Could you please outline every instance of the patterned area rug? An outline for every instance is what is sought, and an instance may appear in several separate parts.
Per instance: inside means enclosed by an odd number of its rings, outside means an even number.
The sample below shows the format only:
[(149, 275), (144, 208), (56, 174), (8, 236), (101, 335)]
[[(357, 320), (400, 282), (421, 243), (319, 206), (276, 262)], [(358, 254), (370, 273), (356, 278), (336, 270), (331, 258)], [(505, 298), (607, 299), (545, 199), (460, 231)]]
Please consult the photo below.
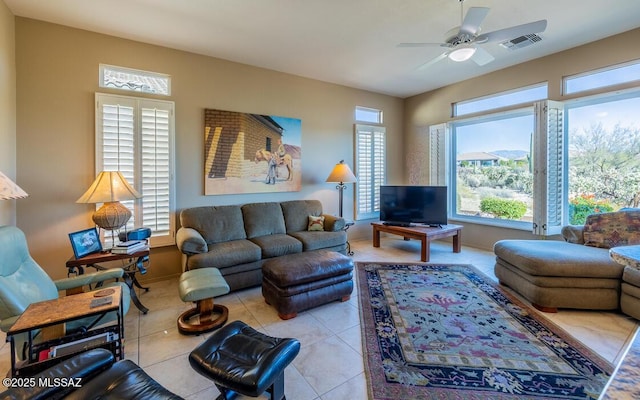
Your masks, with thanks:
[(487, 399), (597, 399), (613, 371), (612, 366), (555, 325), (537, 318), (535, 312), (470, 266), (438, 265), (394, 265), (371, 263), (357, 263), (365, 362), (370, 399), (380, 400), (435, 399)]

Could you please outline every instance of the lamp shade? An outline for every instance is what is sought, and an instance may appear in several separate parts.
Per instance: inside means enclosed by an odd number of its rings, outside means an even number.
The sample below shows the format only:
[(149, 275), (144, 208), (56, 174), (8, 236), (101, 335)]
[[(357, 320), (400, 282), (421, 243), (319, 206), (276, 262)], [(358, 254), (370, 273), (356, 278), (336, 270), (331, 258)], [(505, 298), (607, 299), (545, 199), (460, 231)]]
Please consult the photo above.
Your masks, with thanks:
[(28, 196), (28, 194), (9, 178), (4, 174), (0, 171), (0, 200), (5, 200), (23, 198)]
[(349, 166), (342, 160), (337, 164), (335, 166), (326, 180), (326, 182), (337, 182), (341, 183), (346, 182), (356, 182), (357, 180), (355, 176), (352, 172)]
[(96, 178), (89, 188), (75, 203), (102, 203), (137, 199), (143, 196), (133, 188), (119, 171), (110, 171), (112, 172), (102, 171)]

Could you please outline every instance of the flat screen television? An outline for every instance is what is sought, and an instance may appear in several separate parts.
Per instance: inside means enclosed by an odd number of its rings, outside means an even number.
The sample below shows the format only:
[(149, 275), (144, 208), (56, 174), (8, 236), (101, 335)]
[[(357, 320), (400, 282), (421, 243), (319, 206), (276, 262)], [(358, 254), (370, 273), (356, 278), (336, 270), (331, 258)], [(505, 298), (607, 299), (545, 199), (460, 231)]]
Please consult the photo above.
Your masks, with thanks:
[(385, 185), (380, 187), (380, 220), (389, 225), (405, 225), (416, 224), (435, 225), (447, 225), (447, 186), (395, 186)]

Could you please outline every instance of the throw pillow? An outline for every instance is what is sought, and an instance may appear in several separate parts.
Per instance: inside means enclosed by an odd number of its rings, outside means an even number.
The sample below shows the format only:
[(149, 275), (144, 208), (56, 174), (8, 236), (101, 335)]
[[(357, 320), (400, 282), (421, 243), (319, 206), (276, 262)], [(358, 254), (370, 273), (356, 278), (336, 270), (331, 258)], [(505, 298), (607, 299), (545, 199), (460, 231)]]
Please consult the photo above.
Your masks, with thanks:
[(308, 223), (308, 231), (324, 231), (324, 216), (316, 216), (310, 215), (308, 218), (309, 222)]
[(640, 244), (640, 211), (635, 210), (629, 211), (621, 211), (589, 215), (585, 222), (583, 235), (585, 244), (589, 246), (608, 249), (613, 247), (629, 245)]

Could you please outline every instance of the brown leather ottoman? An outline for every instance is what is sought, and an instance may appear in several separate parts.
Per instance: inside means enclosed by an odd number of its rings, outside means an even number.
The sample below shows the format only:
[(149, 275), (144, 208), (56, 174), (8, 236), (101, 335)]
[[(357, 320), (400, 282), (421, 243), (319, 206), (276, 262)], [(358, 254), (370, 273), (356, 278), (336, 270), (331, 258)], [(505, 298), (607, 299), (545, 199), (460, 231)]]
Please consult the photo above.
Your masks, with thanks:
[(262, 292), (266, 302), (276, 308), (281, 319), (290, 319), (295, 317), (299, 311), (307, 309), (336, 300), (345, 301), (349, 299), (353, 289), (353, 260), (341, 253), (325, 250), (318, 250), (281, 256), (267, 261), (262, 266), (263, 277)]

